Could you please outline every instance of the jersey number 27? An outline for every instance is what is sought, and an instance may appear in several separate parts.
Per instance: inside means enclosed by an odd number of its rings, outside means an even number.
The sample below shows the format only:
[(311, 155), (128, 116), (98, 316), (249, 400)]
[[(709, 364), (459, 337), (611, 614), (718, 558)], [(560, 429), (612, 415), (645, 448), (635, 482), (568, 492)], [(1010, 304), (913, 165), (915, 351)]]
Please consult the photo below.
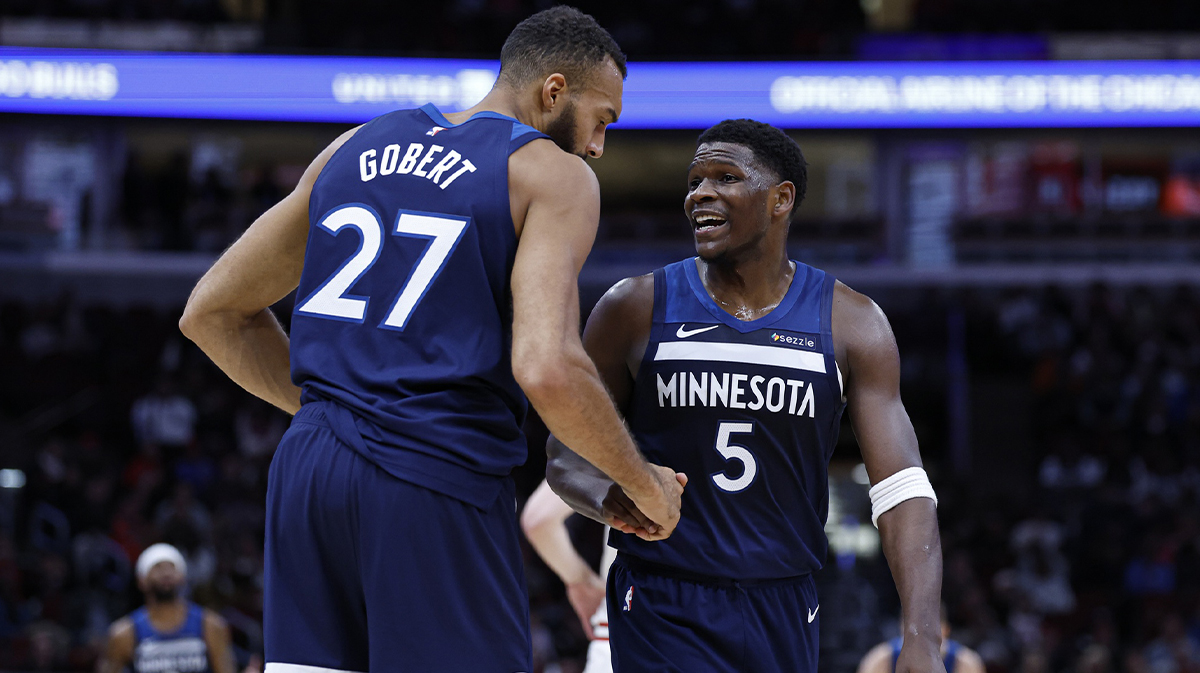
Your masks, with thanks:
[[(336, 236), (345, 226), (358, 231), (361, 240), (358, 251), (320, 286), (298, 305), (296, 311), (319, 317), (362, 323), (366, 313), (369, 297), (346, 294), (350, 287), (374, 265), (381, 253), (384, 228), (378, 215), (365, 205), (350, 204), (336, 209), (325, 216), (318, 224), (317, 230)], [(440, 272), (467, 227), (468, 219), (401, 211), (397, 217), (393, 235), (431, 239), (379, 327), (403, 331), (410, 316)]]

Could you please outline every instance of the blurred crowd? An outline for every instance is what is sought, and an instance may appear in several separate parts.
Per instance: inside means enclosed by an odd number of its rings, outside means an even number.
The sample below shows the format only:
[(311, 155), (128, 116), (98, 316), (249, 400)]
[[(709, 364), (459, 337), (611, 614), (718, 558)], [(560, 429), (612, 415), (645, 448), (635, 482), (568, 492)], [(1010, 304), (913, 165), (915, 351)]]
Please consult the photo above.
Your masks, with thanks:
[(67, 300), (47, 306), (8, 304), (0, 309), (4, 353), (0, 367), (5, 386), (0, 426), (4, 447), (0, 464), (23, 475), (9, 478), (0, 492), (0, 670), (89, 670), (111, 622), (142, 602), (133, 582), (132, 565), (142, 549), (155, 542), (166, 541), (181, 549), (188, 560), (190, 593), (193, 599), (220, 611), (231, 624), (242, 660), (261, 650), (261, 571), (266, 470), (275, 447), (287, 426), (287, 417), (236, 389), (177, 333), (175, 316), (137, 309), (82, 308)]
[[(171, 20), (209, 24), (229, 21), (259, 24), (263, 30), (263, 48), (271, 52), (292, 51), (418, 55), (495, 56), (512, 28), (531, 13), (558, 3), (547, 0), (454, 0), (450, 2), (400, 3), (383, 0), (350, 0), (335, 4), (317, 0), (11, 0), (5, 4), (5, 15), (140, 21)], [(849, 53), (853, 44), (848, 38), (866, 27), (860, 3), (819, 0), (784, 2), (777, 0), (658, 0), (651, 2), (575, 0), (572, 4), (594, 16), (612, 33), (627, 54), (640, 58), (690, 55), (723, 56)], [(720, 36), (711, 33), (719, 25)]]
[[(904, 357), (905, 393), (939, 489), (945, 564), (945, 598), (956, 638), (979, 651), (992, 673), (1188, 673), (1200, 670), (1200, 372), (1200, 296), (1190, 289), (1095, 287), (963, 293), (886, 291), (879, 297), (894, 322)], [(140, 604), (129, 570), (133, 559), (151, 542), (170, 541), (187, 555), (191, 596), (229, 619), (243, 662), (260, 649), (263, 502), (267, 468), (287, 417), (240, 391), (178, 334), (172, 312), (87, 306), (66, 299), (46, 305), (0, 305), (0, 379), (17, 383), (0, 388), (0, 577), (0, 670), (89, 670), (110, 622)], [(995, 409), (1024, 419), (1026, 439), (1012, 446), (978, 437), (971, 452), (1012, 455), (1009, 472), (954, 476), (937, 432), (920, 430), (943, 423), (921, 398), (946, 381), (929, 354), (944, 349), (943, 318), (957, 310), (967, 315), (967, 358), (972, 382), (1005, 381), (1015, 392)], [(823, 622), (823, 670), (838, 671), (886, 633), (897, 603), (883, 561), (834, 557), (819, 580), (830, 613)], [(526, 550), (538, 671), (579, 671), (586, 642), (557, 580)], [(540, 479), (540, 431), (531, 428), (532, 461), (517, 475), (523, 498)], [(575, 525), (592, 554), (600, 542), (596, 530)], [(976, 400), (976, 414), (986, 413), (992, 400)]]
[[(941, 498), (945, 599), (956, 638), (980, 652), (991, 673), (1200, 673), (1200, 294), (1195, 289), (1097, 286), (966, 293), (889, 291), (879, 296), (896, 329), (904, 362), (904, 393)], [(132, 580), (132, 562), (149, 543), (170, 541), (188, 557), (190, 597), (220, 612), (230, 622), (240, 662), (261, 651), (262, 532), (267, 468), (288, 418), (238, 389), (178, 333), (175, 313), (81, 305), (67, 297), (53, 304), (0, 304), (0, 412), (0, 670), (90, 671), (109, 624), (142, 602)], [(264, 52), (494, 56), (513, 26), (548, 0), (460, 0), (420, 3), (350, 0), (7, 0), (3, 16), (126, 21), (245, 22), (262, 25)], [(891, 3), (769, 0), (578, 0), (575, 5), (599, 18), (632, 58), (846, 57), (869, 25), (867, 9)], [(116, 248), (218, 252), (297, 181), (297, 167), (257, 166), (236, 173), (202, 167), (186, 152), (156, 165), (133, 153), (123, 174)], [(910, 28), (929, 32), (1156, 31), (1200, 30), (1200, 4), (1192, 0), (1146, 0), (1130, 13), (1126, 3), (1073, 0), (913, 0)], [(822, 671), (845, 671), (876, 641), (891, 635), (897, 603), (882, 561), (841, 556), (831, 560), (819, 580), (824, 600)], [(1009, 391), (969, 405), (977, 425), (989, 414), (1012, 418), (1017, 442), (972, 434), (972, 455), (1001, 456), (1007, 470), (954, 473), (948, 447), (947, 324), (952, 314), (965, 315), (968, 377), (977, 390)], [(559, 583), (526, 548), (537, 670), (564, 673), (581, 670), (586, 641)], [(530, 427), (531, 461), (517, 476), (523, 498), (541, 478), (541, 429)], [(601, 544), (597, 529), (572, 522), (592, 556)]]
[(112, 238), (113, 247), (179, 251), (219, 252), (229, 245), (255, 218), (279, 201), (297, 182), (304, 167), (263, 164), (233, 171), (197, 165), (194, 155), (182, 151), (173, 154), (167, 162), (160, 164), (149, 163), (135, 152), (129, 153), (122, 176), (119, 213), (112, 223), (118, 230)]
[[(870, 30), (868, 11), (881, 15), (905, 14), (898, 26), (890, 18), (883, 23), (913, 31), (975, 33), (1124, 30), (1129, 31), (1176, 31), (1200, 29), (1200, 10), (1191, 0), (1146, 0), (1133, 14), (1119, 1), (1033, 0), (1006, 3), (983, 0), (915, 0), (911, 2), (840, 2), (833, 0), (656, 0), (652, 2), (576, 0), (570, 3), (595, 16), (610, 31), (629, 55), (636, 58), (794, 56), (846, 57), (855, 54), (856, 38)], [(335, 4), (317, 0), (7, 0), (4, 13), (9, 16), (131, 21), (182, 21), (205, 25), (233, 22), (261, 25), (264, 49), (272, 51), (325, 51), (419, 55), (495, 55), (512, 27), (527, 15), (556, 3), (549, 0), (454, 0), (450, 2), (399, 3), (382, 0), (350, 0)]]
[[(1020, 403), (1026, 407), (1035, 471), (1026, 475), (994, 475), (983, 483), (945, 479), (940, 514), (945, 555), (944, 594), (958, 638), (978, 650), (992, 671), (1099, 673), (1187, 673), (1200, 670), (1200, 392), (1200, 296), (1191, 288), (1114, 288), (1098, 285), (1087, 289), (1015, 291), (975, 307), (983, 312), (971, 344), (973, 373), (1013, 368), (1027, 380)], [(1020, 456), (1022, 447), (997, 445), (975, 448)]]
[(1136, 13), (1128, 13), (1128, 5), (1117, 0), (1086, 1), (1082, 0), (1019, 0), (1015, 2), (994, 2), (987, 0), (915, 0), (913, 29), (932, 32), (965, 32), (1101, 31), (1116, 30), (1135, 31), (1160, 31), (1193, 30), (1200, 26), (1200, 8), (1189, 0), (1151, 0), (1139, 5)]

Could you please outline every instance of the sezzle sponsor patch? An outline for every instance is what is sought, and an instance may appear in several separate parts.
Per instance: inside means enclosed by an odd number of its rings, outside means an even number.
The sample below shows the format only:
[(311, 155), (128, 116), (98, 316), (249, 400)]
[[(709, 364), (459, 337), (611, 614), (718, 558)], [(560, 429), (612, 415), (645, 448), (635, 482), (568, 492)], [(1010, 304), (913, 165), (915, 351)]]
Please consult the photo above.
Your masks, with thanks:
[(775, 344), (785, 345), (813, 349), (817, 348), (818, 344), (814, 338), (804, 335), (782, 334), (778, 332), (773, 332), (770, 337), (770, 341)]

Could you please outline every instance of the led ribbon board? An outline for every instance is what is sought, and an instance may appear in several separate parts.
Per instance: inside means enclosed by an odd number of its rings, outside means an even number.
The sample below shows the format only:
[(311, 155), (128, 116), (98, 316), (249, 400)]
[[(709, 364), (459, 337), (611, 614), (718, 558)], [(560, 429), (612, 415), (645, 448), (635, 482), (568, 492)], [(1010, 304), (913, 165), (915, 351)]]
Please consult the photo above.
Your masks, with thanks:
[[(789, 128), (1185, 127), (1200, 126), (1200, 61), (1089, 61), (989, 62), (918, 62), (630, 63), (619, 128), (702, 128), (729, 117), (748, 117)], [(487, 93), (499, 70), (497, 61), (474, 60), (174, 54), (101, 51), (0, 48), (0, 112), (24, 113), (359, 123), (388, 111), (432, 102), (448, 112), (471, 106)]]

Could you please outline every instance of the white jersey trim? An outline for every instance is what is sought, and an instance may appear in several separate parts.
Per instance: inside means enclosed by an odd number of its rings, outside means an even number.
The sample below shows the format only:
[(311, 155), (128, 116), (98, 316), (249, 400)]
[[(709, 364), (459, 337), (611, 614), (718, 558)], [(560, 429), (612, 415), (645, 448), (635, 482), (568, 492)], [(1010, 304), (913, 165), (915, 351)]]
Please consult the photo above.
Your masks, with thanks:
[(774, 366), (826, 374), (825, 357), (823, 353), (760, 345), (710, 342), (661, 342), (654, 357), (655, 361), (676, 360), (699, 361), (715, 361)]
[(365, 673), (360, 672), (296, 664), (273, 662), (269, 662), (265, 664), (264, 673)]

